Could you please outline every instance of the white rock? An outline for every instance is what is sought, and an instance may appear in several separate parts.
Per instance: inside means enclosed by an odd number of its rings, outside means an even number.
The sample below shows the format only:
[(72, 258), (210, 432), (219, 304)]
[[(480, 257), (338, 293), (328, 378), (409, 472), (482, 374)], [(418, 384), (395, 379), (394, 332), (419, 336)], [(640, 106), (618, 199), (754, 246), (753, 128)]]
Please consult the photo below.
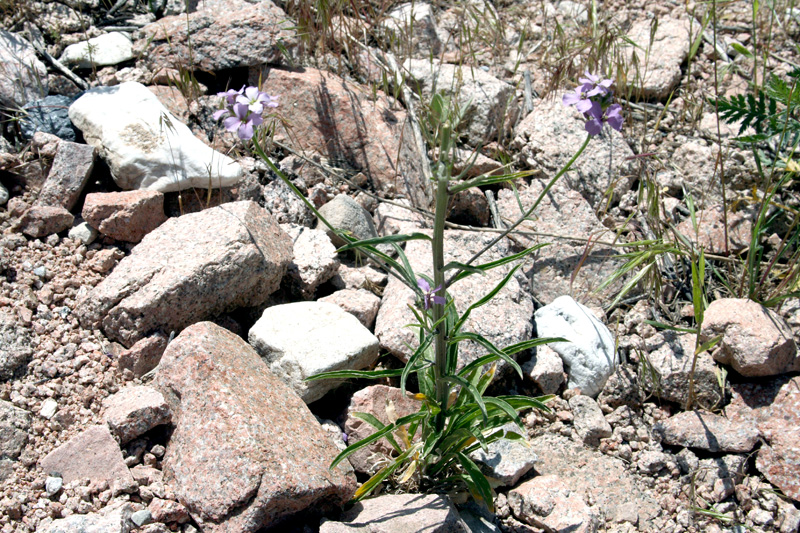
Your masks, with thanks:
[(108, 164), (117, 185), (126, 190), (147, 189), (168, 192), (194, 187), (206, 188), (229, 187), (238, 182), (243, 174), (242, 167), (230, 158), (214, 150), (195, 137), (187, 126), (174, 117), (145, 86), (135, 82), (127, 82), (113, 87), (101, 87), (90, 90), (70, 106), (69, 116), (74, 125), (81, 129), (88, 144), (95, 146)]
[(548, 346), (558, 353), (567, 369), (569, 378), (568, 388), (580, 388), (583, 394), (594, 398), (600, 393), (608, 377), (614, 372), (617, 362), (614, 337), (605, 325), (595, 317), (591, 310), (568, 296), (561, 296), (548, 305), (537, 310), (534, 317), (539, 337), (562, 337), (571, 342), (552, 343)]
[(132, 42), (128, 36), (119, 32), (110, 32), (94, 38), (67, 46), (60, 58), (61, 62), (70, 65), (74, 65), (80, 68), (90, 68), (97, 66), (115, 65), (129, 60), (133, 58)]
[(45, 489), (48, 496), (52, 496), (58, 493), (61, 489), (63, 485), (63, 480), (61, 477), (51, 476), (47, 476), (45, 483)]
[(40, 416), (48, 420), (52, 418), (55, 414), (57, 410), (58, 405), (56, 401), (52, 399), (48, 399), (43, 402), (40, 412)]
[(274, 373), (297, 392), (306, 404), (315, 401), (340, 384), (339, 380), (323, 380), (304, 382), (305, 378), (321, 372), (345, 369), (362, 369), (372, 364), (377, 359), (379, 346), (378, 339), (367, 330), (355, 317), (333, 304), (322, 302), (298, 302), (269, 307), (249, 331), (248, 340)]
[(86, 245), (90, 244), (98, 237), (98, 231), (90, 226), (87, 222), (76, 220), (74, 226), (69, 230), (68, 235), (69, 238), (75, 239)]
[(431, 5), (426, 3), (417, 2), (415, 3), (404, 3), (389, 12), (387, 18), (381, 23), (384, 27), (397, 34), (398, 39), (402, 42), (410, 42), (414, 52), (418, 55), (425, 56), (431, 53), (435, 56), (439, 55), (442, 45)]

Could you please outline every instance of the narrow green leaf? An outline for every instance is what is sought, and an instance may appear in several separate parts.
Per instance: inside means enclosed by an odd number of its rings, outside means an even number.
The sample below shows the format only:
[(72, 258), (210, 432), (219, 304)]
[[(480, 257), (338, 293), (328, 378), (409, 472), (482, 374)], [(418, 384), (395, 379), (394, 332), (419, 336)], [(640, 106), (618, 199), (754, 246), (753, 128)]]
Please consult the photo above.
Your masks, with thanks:
[(313, 381), (323, 379), (376, 379), (388, 377), (393, 377), (401, 375), (403, 369), (388, 369), (386, 370), (374, 370), (370, 371), (356, 370), (339, 370), (319, 373), (304, 379), (304, 381)]
[(728, 44), (735, 50), (740, 54), (750, 59), (754, 58), (753, 57), (753, 53), (748, 49), (739, 43), (734, 41)]
[(468, 477), (472, 482), (467, 484), (476, 499), (483, 501), (491, 512), (494, 512), (492, 490), (487, 479), (476, 464), (466, 455), (462, 453), (457, 454), (459, 463), (464, 469)]
[(707, 341), (701, 345), (699, 345), (695, 351), (695, 354), (700, 354), (710, 350), (713, 348), (722, 340), (723, 336), (722, 335), (718, 335)]
[(427, 416), (426, 412), (418, 412), (400, 418), (394, 423), (387, 425), (382, 429), (377, 431), (371, 435), (349, 446), (334, 458), (329, 468), (333, 468), (347, 457), (356, 451), (365, 447), (383, 437), (398, 427), (409, 423)]
[(457, 343), (465, 340), (469, 340), (477, 343), (489, 351), (489, 353), (498, 357), (508, 363), (518, 374), (521, 378), (523, 377), (521, 368), (518, 363), (507, 354), (497, 348), (487, 339), (481, 335), (471, 332), (464, 332), (448, 340), (449, 343)]
[(397, 457), (392, 463), (384, 467), (358, 488), (351, 501), (356, 502), (367, 496), (381, 483), (390, 475), (406, 462), (410, 456), (418, 451), (420, 445), (415, 445), (410, 448)]
[(488, 420), (488, 415), (484, 401), (481, 394), (473, 384), (466, 380), (458, 376), (442, 376), (443, 380), (460, 386), (468, 391), (475, 401), (476, 404), (480, 410), (484, 420)]
[(414, 233), (409, 235), (398, 234), (394, 235), (390, 235), (351, 242), (337, 250), (337, 252), (342, 252), (350, 250), (354, 248), (358, 248), (366, 246), (374, 246), (379, 244), (392, 243), (400, 243), (415, 240), (426, 240), (431, 241), (431, 237), (422, 233)]
[[(484, 272), (492, 269), (521, 259), (533, 252), (546, 246), (550, 246), (550, 243), (541, 243), (515, 254), (500, 259), (475, 266), (474, 268)], [(453, 278), (450, 282), (451, 285), (456, 282), (472, 274), (472, 271), (462, 271)]]
[(689, 333), (693, 334), (697, 333), (696, 328), (685, 328), (674, 326), (660, 322), (645, 319), (644, 323), (648, 324), (657, 328), (663, 329), (685, 333)]
[(466, 321), (470, 315), (471, 311), (484, 305), (493, 299), (496, 295), (510, 280), (520, 267), (522, 265), (515, 265), (508, 273), (492, 290), (483, 297), (468, 307), (456, 323), (451, 333), (454, 334), (458, 333), (460, 329)]
[[(386, 426), (382, 422), (373, 415), (369, 413), (359, 412), (353, 412), (349, 413), (356, 418), (360, 419), (366, 422), (371, 425), (378, 430), (382, 429)], [(400, 454), (403, 450), (397, 443), (391, 433), (390, 433), (385, 436), (395, 450)]]

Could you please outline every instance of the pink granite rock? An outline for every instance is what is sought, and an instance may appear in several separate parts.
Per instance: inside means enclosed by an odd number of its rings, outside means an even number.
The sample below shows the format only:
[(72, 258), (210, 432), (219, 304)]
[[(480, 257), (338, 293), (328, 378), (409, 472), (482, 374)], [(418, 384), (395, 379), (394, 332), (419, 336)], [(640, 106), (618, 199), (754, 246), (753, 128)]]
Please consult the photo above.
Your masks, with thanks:
[[(418, 167), (420, 156), (412, 140), (414, 135), (407, 126), (406, 112), (401, 108), (392, 106), (382, 91), (377, 91), (377, 99), (368, 87), (346, 81), (335, 75), (311, 68), (306, 68), (301, 72), (253, 69), (251, 73), (251, 82), (255, 83), (261, 75), (264, 80), (263, 87), (268, 93), (281, 95), (279, 111), (284, 121), (277, 126), (276, 138), (288, 143), (295, 149), (319, 154), (333, 161), (342, 161), (365, 174), (378, 193), (392, 197), (406, 197), (418, 204), (427, 205), (426, 184)], [(291, 125), (288, 132), (282, 124)]]
[(129, 347), (154, 331), (178, 331), (191, 324), (242, 307), (256, 306), (264, 302), (278, 287), (292, 256), (292, 242), (267, 212), (250, 200), (222, 205), (202, 212), (170, 219), (145, 237), (108, 277), (79, 302), (76, 308), (82, 323), (88, 327), (102, 327), (108, 337)]
[(148, 372), (157, 366), (167, 345), (168, 336), (159, 332), (138, 341), (130, 348), (119, 353), (119, 366), (120, 370), (127, 370), (131, 371), (134, 377), (141, 377)]
[(137, 485), (123, 459), (122, 453), (119, 446), (106, 425), (99, 425), (90, 427), (46, 455), (40, 462), (41, 469), (47, 474), (59, 473), (65, 484), (75, 480), (87, 478), (94, 482), (108, 481), (110, 487), (113, 493), (128, 492), (136, 490)]
[(103, 234), (116, 240), (136, 243), (160, 225), (167, 219), (164, 213), (164, 196), (162, 192), (147, 190), (133, 190), (128, 191), (105, 193), (90, 193), (86, 197), (81, 215), (89, 224)]
[(746, 453), (752, 450), (758, 440), (759, 433), (754, 424), (743, 422), (737, 422), (711, 413), (696, 411), (679, 413), (660, 423), (655, 426), (655, 432), (661, 435), (662, 442), (669, 445), (697, 448), (713, 452)]
[(770, 376), (792, 371), (800, 371), (800, 360), (797, 356), (797, 348), (791, 330), (783, 318), (771, 310), (754, 301), (747, 299), (725, 298), (713, 301), (706, 310), (701, 336), (704, 341), (718, 335), (724, 336), (712, 354), (716, 361), (730, 365), (743, 376), (754, 377)]
[(287, 234), (292, 238), (294, 255), (287, 272), (292, 288), (304, 299), (308, 300), (312, 299), (318, 286), (327, 281), (337, 272), (340, 263), (335, 248), (327, 234), (323, 230), (303, 227), (288, 228)]
[[(355, 412), (369, 413), (385, 424), (390, 422), (389, 412), (393, 409), (396, 416), (401, 417), (417, 412), (420, 407), (419, 403), (404, 396), (399, 388), (382, 385), (373, 385), (356, 392), (352, 397), (347, 410), (348, 415), (345, 424), (345, 432), (348, 436), (348, 444), (352, 444), (371, 435), (375, 432), (374, 427), (360, 419), (351, 414)], [(386, 439), (382, 439), (348, 456), (350, 461), (356, 471), (369, 474), (376, 472), (380, 461), (391, 455), (393, 449)]]
[(746, 383), (733, 385), (733, 397), (726, 410), (730, 420), (755, 424), (768, 443), (760, 448), (756, 465), (769, 481), (777, 486), (788, 496), (796, 501), (800, 501), (800, 377), (789, 378), (783, 377), (767, 383)]
[(373, 293), (364, 289), (344, 289), (335, 292), (328, 296), (319, 299), (319, 301), (333, 303), (349, 313), (353, 314), (366, 328), (371, 330), (374, 325), (381, 299)]
[(508, 500), (511, 510), (516, 517), (524, 522), (533, 525), (543, 524), (554, 531), (568, 531), (572, 533), (595, 533), (598, 529), (598, 518), (578, 493), (570, 490), (559, 477), (552, 475), (537, 476), (508, 492)]
[(24, 234), (32, 238), (41, 238), (55, 233), (59, 233), (70, 228), (74, 221), (74, 216), (68, 211), (62, 207), (58, 206), (33, 206), (22, 214), (16, 224), (16, 229), (20, 231)]
[(132, 386), (123, 389), (103, 401), (104, 413), (104, 418), (122, 445), (159, 425), (169, 423), (171, 419), (171, 412), (161, 393), (151, 387), (143, 386)]
[(175, 501), (158, 498), (153, 498), (148, 506), (150, 512), (154, 521), (164, 523), (170, 523), (175, 522), (181, 524), (189, 521), (190, 517), (189, 513), (185, 506)]
[(141, 54), (153, 72), (186, 64), (191, 60), (194, 67), (209, 72), (218, 70), (266, 64), (282, 64), (285, 60), (282, 49), (290, 52), (297, 46), (298, 40), (286, 13), (269, 0), (253, 4), (243, 0), (216, 0), (201, 3), (198, 10), (192, 13), (165, 17), (144, 27), (134, 45), (134, 53)]
[(49, 206), (60, 206), (69, 211), (74, 207), (93, 170), (96, 157), (96, 150), (93, 146), (64, 141), (60, 141), (58, 146), (51, 168), (37, 200), (38, 204)]
[(356, 479), (341, 466), (332, 470), (328, 467), (338, 452), (310, 411), (292, 391), (271, 373), (253, 349), (237, 336), (210, 322), (201, 322), (188, 327), (170, 343), (160, 363), (155, 382), (172, 408), (175, 427), (163, 461), (166, 482), (174, 488), (178, 498), (206, 533), (236, 533), (253, 532), (310, 507), (322, 509), (343, 505), (355, 492)]
[(365, 533), (460, 533), (468, 531), (454, 505), (446, 496), (434, 494), (387, 494), (378, 497), (365, 500), (356, 504), (341, 517), (341, 522), (327, 521), (320, 526), (320, 533), (351, 533), (355, 531), (361, 531)]

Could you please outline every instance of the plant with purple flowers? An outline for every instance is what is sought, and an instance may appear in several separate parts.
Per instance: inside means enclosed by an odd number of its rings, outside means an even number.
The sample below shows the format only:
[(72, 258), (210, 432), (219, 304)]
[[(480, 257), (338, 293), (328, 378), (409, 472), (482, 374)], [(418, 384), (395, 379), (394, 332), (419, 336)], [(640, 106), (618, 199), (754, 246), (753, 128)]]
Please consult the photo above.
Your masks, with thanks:
[(566, 106), (575, 106), (577, 110), (583, 114), (586, 120), (585, 129), (592, 137), (602, 132), (603, 124), (607, 123), (617, 131), (621, 131), (624, 120), (621, 113), (622, 109), (619, 104), (613, 103), (612, 79), (602, 79), (598, 76), (585, 71), (585, 77), (579, 79), (580, 84), (575, 90), (564, 95), (561, 102)]
[(240, 139), (249, 140), (253, 138), (255, 128), (263, 123), (263, 114), (266, 109), (278, 107), (277, 98), (260, 91), (257, 87), (247, 86), (237, 91), (233, 89), (218, 93), (217, 96), (224, 98), (224, 108), (220, 109), (213, 114), (214, 121), (224, 118), (223, 123), (227, 131), (237, 134)]

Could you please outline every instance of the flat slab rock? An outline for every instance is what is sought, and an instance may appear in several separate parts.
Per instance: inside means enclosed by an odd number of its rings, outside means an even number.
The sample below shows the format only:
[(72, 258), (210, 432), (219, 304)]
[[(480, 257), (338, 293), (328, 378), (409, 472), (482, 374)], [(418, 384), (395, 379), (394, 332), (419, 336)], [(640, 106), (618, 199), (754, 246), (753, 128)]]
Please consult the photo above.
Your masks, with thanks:
[(759, 438), (759, 433), (754, 424), (742, 421), (738, 422), (708, 412), (691, 411), (677, 414), (655, 426), (654, 431), (661, 435), (662, 442), (669, 445), (696, 448), (713, 452), (746, 453), (752, 450)]
[(731, 420), (754, 423), (767, 442), (759, 450), (756, 466), (770, 482), (777, 486), (788, 496), (794, 500), (800, 502), (800, 375), (792, 378), (782, 377), (764, 384), (749, 383), (733, 385), (733, 397), (725, 412)]
[(169, 423), (171, 419), (171, 413), (161, 393), (149, 386), (133, 386), (124, 388), (115, 394), (103, 400), (104, 412), (104, 419), (123, 445), (159, 425)]
[(200, 212), (170, 219), (146, 236), (116, 268), (77, 305), (77, 312), (84, 327), (101, 327), (108, 337), (130, 347), (138, 340), (157, 330), (178, 331), (191, 324), (238, 308), (260, 305), (277, 289), (292, 257), (292, 243), (269, 213), (253, 202), (245, 201), (226, 204)]
[[(551, 244), (532, 253), (523, 268), (526, 276), (532, 280), (531, 292), (539, 302), (550, 302), (562, 295), (569, 294), (588, 305), (603, 305), (605, 297), (593, 291), (623, 264), (617, 257), (618, 252), (609, 246), (595, 243), (587, 255), (586, 250), (586, 239), (603, 239), (608, 230), (600, 222), (589, 203), (577, 191), (568, 189), (564, 184), (556, 184), (543, 199), (529, 220), (520, 225), (519, 230), (584, 239), (578, 242), (541, 235), (519, 235), (515, 238), (520, 246), (529, 247), (543, 243)], [(522, 215), (516, 195), (510, 189), (500, 189), (497, 204), (502, 219), (509, 225), (514, 222)], [(534, 179), (527, 188), (520, 187), (519, 198), (525, 211), (534, 204), (544, 187), (542, 181)], [(580, 264), (578, 274), (574, 274)], [(612, 284), (610, 290), (617, 286)]]
[(174, 488), (178, 498), (206, 533), (251, 533), (274, 524), (287, 516), (306, 510), (322, 510), (343, 505), (356, 490), (355, 476), (342, 465), (332, 470), (328, 467), (339, 451), (299, 397), (269, 370), (255, 351), (238, 336), (210, 322), (201, 322), (187, 328), (170, 343), (161, 360), (154, 384), (164, 395), (172, 410), (175, 427), (163, 460), (165, 482)]
[[(530, 339), (532, 334), (532, 323), (533, 303), (531, 297), (516, 278), (512, 278), (489, 303), (474, 310), (465, 324), (464, 330), (481, 334), (499, 348)], [(393, 276), (386, 287), (375, 325), (375, 333), (382, 347), (401, 359), (406, 360), (412, 353), (408, 346), (418, 346), (418, 330), (403, 326), (416, 322), (415, 318), (408, 305), (415, 305), (415, 295), (413, 291)], [(446, 289), (456, 302), (457, 309), (462, 312), (470, 305), (483, 297), (501, 281), (509, 271), (508, 267), (499, 267), (488, 271), (485, 275), (472, 275), (455, 283)], [(445, 264), (452, 261), (464, 262), (490, 242), (494, 236), (454, 230), (445, 231), (444, 258)], [(405, 253), (416, 274), (432, 274), (431, 248), (429, 241), (415, 240), (406, 244)], [(462, 342), (459, 347), (458, 368), (487, 353), (484, 348), (471, 342)], [(477, 263), (488, 262), (512, 254), (508, 241), (501, 241)], [(498, 368), (505, 369), (508, 365), (501, 361)]]
[(113, 494), (135, 491), (137, 485), (123, 459), (123, 455), (117, 442), (106, 425), (97, 425), (90, 427), (46, 455), (40, 462), (41, 469), (48, 475), (59, 474), (65, 484), (75, 480), (87, 478), (93, 481), (108, 481)]
[(359, 502), (343, 515), (341, 522), (326, 521), (321, 524), (319, 533), (349, 533), (355, 531), (361, 531), (367, 533), (464, 533), (468, 531), (451, 501), (444, 495), (403, 494), (385, 495)]
[(358, 370), (370, 366), (378, 358), (379, 340), (354, 317), (333, 303), (319, 302), (298, 302), (268, 307), (249, 331), (248, 340), (274, 373), (308, 404), (319, 399), (326, 393), (339, 385), (341, 381), (328, 379), (305, 381), (308, 377), (323, 372), (348, 369)]

